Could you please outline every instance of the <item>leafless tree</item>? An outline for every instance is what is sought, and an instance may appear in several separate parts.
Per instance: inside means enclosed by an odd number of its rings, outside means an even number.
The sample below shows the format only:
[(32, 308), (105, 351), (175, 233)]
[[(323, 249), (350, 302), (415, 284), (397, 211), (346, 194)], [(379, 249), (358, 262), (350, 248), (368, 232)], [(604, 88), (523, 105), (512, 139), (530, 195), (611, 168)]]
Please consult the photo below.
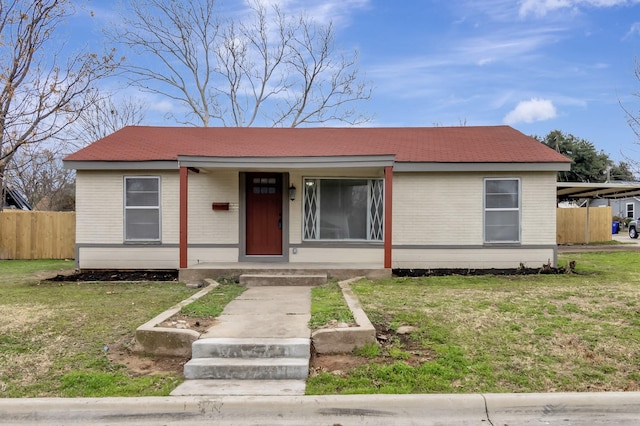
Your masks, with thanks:
[(360, 103), (370, 98), (371, 86), (361, 79), (357, 66), (357, 53), (342, 55), (334, 46), (334, 30), (332, 25), (322, 26), (305, 16), (288, 16), (276, 5), (269, 8), (259, 1), (252, 2), (249, 17), (222, 19), (215, 0), (194, 0), (186, 2), (167, 0), (130, 0), (120, 24), (106, 33), (114, 43), (122, 43), (135, 53), (124, 65), (133, 85), (176, 101), (189, 111), (183, 119), (172, 113), (171, 117), (182, 124), (208, 126), (212, 125), (235, 126), (270, 125), (282, 127), (335, 122), (359, 124), (370, 119), (356, 110)]
[(142, 102), (133, 98), (127, 98), (116, 102), (111, 95), (98, 100), (87, 108), (81, 112), (77, 120), (69, 129), (70, 137), (70, 147), (78, 149), (119, 130), (125, 126), (142, 124), (145, 116), (147, 106)]
[(27, 199), (32, 207), (37, 210), (60, 211), (73, 211), (75, 206), (74, 185), (74, 171), (63, 168), (60, 154), (47, 149), (41, 149), (37, 146), (28, 144), (15, 154), (6, 172), (7, 177), (12, 183), (13, 189), (20, 191)]
[(94, 82), (112, 72), (116, 64), (113, 50), (102, 57), (93, 53), (83, 53), (63, 59), (63, 47), (57, 48), (60, 40), (55, 40), (55, 31), (60, 24), (74, 12), (70, 0), (1, 0), (0, 5), (0, 187), (4, 187), (5, 173), (8, 165), (19, 150), (28, 145), (36, 145), (45, 142), (52, 143), (78, 116), (80, 112), (95, 101), (95, 92), (91, 89)]
[[(640, 112), (629, 110), (619, 99), (619, 103), (627, 119), (627, 122), (638, 140), (640, 141)], [(630, 152), (634, 150), (629, 150), (626, 152), (622, 153), (628, 166), (633, 174), (640, 177), (640, 160), (638, 157), (638, 152)], [(640, 63), (636, 57), (634, 64), (634, 70), (636, 79), (640, 82)], [(640, 93), (634, 93), (633, 95), (640, 98)]]

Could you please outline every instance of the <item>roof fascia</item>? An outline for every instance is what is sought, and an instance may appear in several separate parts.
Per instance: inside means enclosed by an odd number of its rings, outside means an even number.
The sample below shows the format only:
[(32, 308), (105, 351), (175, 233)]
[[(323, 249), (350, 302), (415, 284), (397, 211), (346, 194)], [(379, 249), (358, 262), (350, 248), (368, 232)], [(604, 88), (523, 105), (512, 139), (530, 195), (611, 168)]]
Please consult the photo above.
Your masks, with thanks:
[(175, 161), (83, 161), (63, 160), (63, 166), (65, 169), (86, 170), (148, 170), (152, 169), (157, 170), (175, 170), (179, 169), (178, 163)]
[(499, 172), (506, 171), (504, 172), (539, 171), (566, 171), (570, 170), (571, 163), (516, 163), (512, 162), (506, 163), (499, 162), (483, 163), (452, 163), (436, 162), (424, 163), (396, 162), (394, 165), (394, 172)]
[(178, 156), (178, 161), (180, 166), (188, 167), (209, 168), (253, 168), (258, 167), (262, 169), (275, 169), (290, 168), (294, 169), (317, 168), (356, 168), (393, 166), (395, 156), (391, 155), (383, 155), (377, 156), (334, 156), (312, 157), (214, 157), (192, 156)]

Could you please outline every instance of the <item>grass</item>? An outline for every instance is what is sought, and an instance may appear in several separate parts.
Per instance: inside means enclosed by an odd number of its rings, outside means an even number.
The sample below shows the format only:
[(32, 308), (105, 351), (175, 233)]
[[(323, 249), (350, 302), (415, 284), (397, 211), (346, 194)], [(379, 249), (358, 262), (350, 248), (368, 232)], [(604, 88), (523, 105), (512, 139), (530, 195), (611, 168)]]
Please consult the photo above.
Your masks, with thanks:
[(116, 283), (82, 282), (48, 282), (39, 280), (43, 273), (74, 268), (73, 261), (4, 261), (0, 262), (0, 392), (4, 397), (51, 397), (153, 395), (166, 395), (183, 380), (177, 373), (135, 377), (128, 373), (125, 367), (108, 359), (104, 346), (113, 347), (131, 342), (136, 328), (156, 315), (194, 293), (183, 284), (174, 282)]
[(364, 348), (356, 354), (371, 359), (368, 363), (337, 375), (322, 373), (308, 380), (307, 394), (397, 393), (549, 392), (572, 391), (614, 391), (639, 390), (640, 380), (640, 254), (635, 252), (567, 254), (561, 257), (561, 264), (575, 259), (578, 273), (573, 275), (497, 276), (466, 277), (458, 276), (419, 278), (400, 278), (376, 281), (361, 281), (352, 285), (371, 321), (379, 327), (393, 331), (403, 325), (415, 326), (418, 330), (406, 336), (394, 336), (389, 346)]
[(201, 318), (216, 317), (220, 315), (227, 304), (238, 296), (243, 293), (246, 287), (233, 283), (226, 283), (222, 282), (219, 286), (212, 290), (204, 296), (193, 302), (181, 308), (181, 313), (187, 316), (192, 317)]
[(324, 326), (333, 322), (338, 323), (354, 323), (354, 318), (343, 297), (342, 291), (337, 282), (330, 282), (324, 285), (312, 288), (311, 293), (312, 300), (311, 317), (309, 323), (309, 327), (313, 329)]

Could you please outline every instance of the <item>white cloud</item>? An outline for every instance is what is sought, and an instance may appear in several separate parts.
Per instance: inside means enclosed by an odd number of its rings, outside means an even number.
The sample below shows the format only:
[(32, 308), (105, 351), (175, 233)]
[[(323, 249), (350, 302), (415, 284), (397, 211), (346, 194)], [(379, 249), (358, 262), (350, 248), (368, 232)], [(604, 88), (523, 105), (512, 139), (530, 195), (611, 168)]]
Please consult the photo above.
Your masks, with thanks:
[(631, 26), (629, 30), (623, 39), (625, 40), (640, 34), (640, 22), (634, 22)]
[(503, 122), (510, 125), (524, 122), (529, 123), (551, 119), (556, 117), (557, 113), (552, 101), (544, 99), (533, 98), (528, 101), (522, 101), (511, 111), (506, 115)]
[(620, 6), (625, 6), (632, 5), (639, 2), (636, 0), (523, 0), (520, 5), (519, 13), (521, 17), (531, 14), (538, 16), (544, 16), (551, 12), (561, 9), (569, 9), (576, 11), (583, 7), (594, 7), (598, 8)]

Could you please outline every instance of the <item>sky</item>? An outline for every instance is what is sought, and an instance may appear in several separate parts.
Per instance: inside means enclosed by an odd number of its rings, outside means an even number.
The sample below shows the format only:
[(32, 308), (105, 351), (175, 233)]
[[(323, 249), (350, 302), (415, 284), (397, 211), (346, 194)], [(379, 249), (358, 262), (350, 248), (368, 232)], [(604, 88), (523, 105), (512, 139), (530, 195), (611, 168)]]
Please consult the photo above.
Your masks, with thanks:
[[(640, 59), (640, 0), (281, 0), (280, 4), (285, 11), (295, 13), (303, 10), (320, 23), (332, 22), (336, 31), (336, 45), (344, 50), (358, 50), (360, 74), (374, 87), (372, 97), (361, 109), (373, 117), (368, 126), (383, 127), (414, 126), (509, 125), (528, 135), (544, 136), (555, 129), (589, 141), (616, 161), (631, 159), (640, 160), (640, 143), (629, 126), (623, 108), (640, 113), (640, 80), (635, 74), (635, 61)], [(115, 1), (91, 0), (88, 5), (92, 17), (83, 9), (67, 25), (71, 41), (100, 38), (100, 27), (116, 18)], [(145, 96), (149, 109), (145, 125), (174, 125), (165, 121), (162, 113), (173, 106), (170, 100)], [(227, 7), (245, 8), (244, 0), (219, 0)]]

